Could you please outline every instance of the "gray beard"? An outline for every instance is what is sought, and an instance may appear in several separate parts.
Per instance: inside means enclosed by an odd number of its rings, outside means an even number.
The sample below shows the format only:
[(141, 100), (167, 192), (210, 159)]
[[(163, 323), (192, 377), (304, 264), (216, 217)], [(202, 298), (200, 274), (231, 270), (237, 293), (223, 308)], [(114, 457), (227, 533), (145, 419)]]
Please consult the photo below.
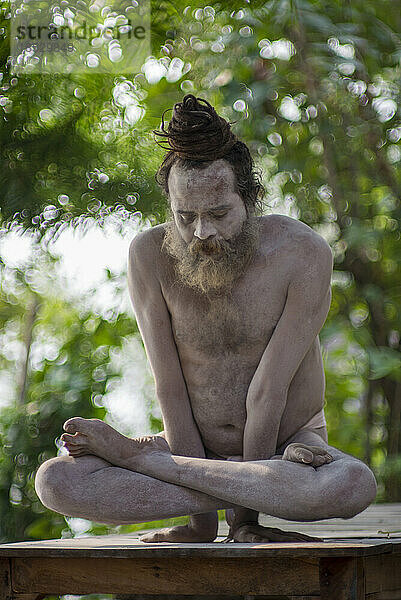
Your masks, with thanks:
[(248, 217), (237, 235), (230, 240), (196, 240), (187, 244), (180, 235), (174, 221), (166, 223), (162, 249), (175, 259), (175, 267), (178, 280), (183, 284), (203, 294), (229, 292), (235, 282), (244, 272), (254, 255), (259, 242), (260, 221), (255, 217)]

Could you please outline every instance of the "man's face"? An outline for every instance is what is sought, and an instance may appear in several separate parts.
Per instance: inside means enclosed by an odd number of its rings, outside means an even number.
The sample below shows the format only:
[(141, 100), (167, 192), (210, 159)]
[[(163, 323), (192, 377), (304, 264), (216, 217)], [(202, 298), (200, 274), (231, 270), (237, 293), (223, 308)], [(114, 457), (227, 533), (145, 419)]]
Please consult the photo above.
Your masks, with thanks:
[(219, 159), (204, 169), (185, 170), (176, 163), (171, 169), (168, 182), (171, 208), (175, 223), (166, 228), (165, 245), (166, 251), (177, 260), (178, 273), (182, 282), (202, 292), (227, 290), (244, 270), (256, 248), (258, 236), (258, 222), (253, 218), (248, 218), (243, 200), (235, 190), (235, 176), (231, 167), (226, 161)]
[(205, 169), (192, 169), (186, 172), (176, 164), (171, 168), (168, 182), (171, 208), (178, 231), (185, 242), (190, 245), (198, 241), (199, 251), (216, 248), (215, 242), (232, 239), (240, 230), (247, 217), (245, 206), (242, 199), (235, 191), (235, 175), (230, 165), (222, 159), (215, 161)]

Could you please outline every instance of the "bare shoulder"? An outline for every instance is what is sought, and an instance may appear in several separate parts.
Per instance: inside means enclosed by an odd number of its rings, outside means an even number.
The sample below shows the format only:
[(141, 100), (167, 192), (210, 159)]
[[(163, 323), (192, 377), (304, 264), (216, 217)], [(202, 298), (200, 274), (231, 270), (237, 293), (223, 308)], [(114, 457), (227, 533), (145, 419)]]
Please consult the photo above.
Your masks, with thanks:
[(139, 232), (131, 241), (129, 251), (129, 267), (142, 266), (147, 269), (151, 267), (155, 268), (159, 261), (162, 242), (164, 234), (164, 223), (156, 226)]
[(262, 226), (262, 240), (265, 239), (267, 244), (274, 244), (274, 247), (280, 249), (286, 257), (290, 258), (293, 264), (298, 265), (311, 259), (315, 260), (320, 257), (328, 262), (332, 262), (332, 252), (330, 246), (324, 238), (309, 226), (301, 221), (285, 215), (276, 214), (261, 216)]

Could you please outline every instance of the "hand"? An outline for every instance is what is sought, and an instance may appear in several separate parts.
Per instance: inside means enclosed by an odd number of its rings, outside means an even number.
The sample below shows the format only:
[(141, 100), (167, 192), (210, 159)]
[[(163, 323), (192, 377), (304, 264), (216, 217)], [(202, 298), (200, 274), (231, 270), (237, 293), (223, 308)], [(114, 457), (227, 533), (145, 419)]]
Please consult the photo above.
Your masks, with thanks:
[(258, 512), (248, 509), (239, 506), (237, 509), (226, 509), (226, 520), (230, 527), (228, 536), (224, 542), (233, 541), (239, 543), (257, 543), (280, 542), (323, 542), (322, 539), (291, 531), (283, 531), (277, 528), (265, 527), (258, 524)]
[(258, 512), (251, 509), (246, 508), (238, 506), (234, 509), (226, 509), (225, 514), (227, 523), (229, 526), (229, 533), (227, 537), (223, 541), (224, 543), (229, 542), (234, 539), (233, 532), (244, 524), (253, 525), (258, 525)]
[(323, 448), (316, 446), (308, 445), (296, 442), (294, 442), (287, 446), (281, 459), (289, 461), (305, 464), (316, 467), (332, 462), (333, 458), (329, 452)]
[(264, 543), (279, 542), (283, 543), (294, 542), (324, 542), (320, 538), (308, 536), (297, 532), (289, 531), (283, 531), (277, 528), (265, 527), (258, 524), (241, 524), (232, 531), (232, 538), (234, 542), (241, 543)]
[(182, 526), (178, 526), (167, 528), (154, 532), (143, 535), (140, 540), (146, 543), (172, 542), (177, 543), (206, 543), (211, 542), (216, 538), (218, 526), (218, 521), (217, 512), (211, 512), (202, 514), (192, 515), (188, 524)]

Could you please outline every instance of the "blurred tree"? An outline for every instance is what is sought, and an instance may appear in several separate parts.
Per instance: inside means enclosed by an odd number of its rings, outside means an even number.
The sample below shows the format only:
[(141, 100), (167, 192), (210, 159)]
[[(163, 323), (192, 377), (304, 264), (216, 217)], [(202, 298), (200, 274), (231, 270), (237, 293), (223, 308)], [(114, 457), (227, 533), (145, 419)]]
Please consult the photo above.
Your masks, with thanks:
[[(156, 209), (156, 200), (159, 195), (152, 175), (146, 172), (146, 161), (141, 150), (141, 126), (133, 126), (144, 110), (141, 106), (146, 95), (141, 89), (135, 77), (132, 82), (124, 77), (90, 73), (74, 73), (67, 77), (63, 75), (10, 75), (8, 61), (11, 12), (4, 5), (0, 11), (0, 84), (2, 117), (0, 123), (0, 217), (8, 223), (14, 219), (28, 227), (56, 231), (70, 222), (81, 223), (94, 218), (101, 219), (113, 209), (135, 211), (147, 215)], [(134, 106), (137, 110), (128, 112)]]
[[(3, 38), (1, 49), (3, 118), (0, 130), (2, 173), (0, 200), (4, 222), (21, 221), (26, 225), (56, 230), (57, 224), (101, 216), (116, 204), (122, 212), (136, 210), (160, 220), (164, 215), (160, 192), (154, 187), (153, 174), (164, 153), (155, 146), (151, 130), (159, 125), (161, 112), (190, 91), (209, 100), (229, 121), (238, 121), (233, 129), (248, 143), (262, 170), (268, 191), (269, 211), (282, 210), (310, 225), (331, 243), (335, 260), (332, 308), (321, 335), (327, 378), (326, 395), (330, 442), (372, 464), (382, 483), (379, 499), (401, 501), (400, 252), (400, 106), (401, 15), (396, 0), (344, 3), (319, 0), (273, 0), (230, 3), (229, 10), (219, 2), (191, 4), (167, 2), (152, 6), (153, 52), (139, 73), (129, 78), (86, 75), (48, 78), (8, 77), (6, 65), (7, 48)], [(117, 98), (123, 89), (144, 109), (135, 125), (124, 121), (126, 106)], [(41, 121), (40, 111), (51, 107), (52, 119)], [(25, 326), (28, 340), (29, 317)]]
[[(309, 224), (331, 243), (335, 259), (332, 309), (321, 337), (327, 352), (327, 396), (331, 443), (353, 452), (377, 468), (386, 454), (383, 472), (385, 500), (401, 500), (401, 372), (400, 336), (401, 326), (400, 299), (400, 172), (399, 168), (401, 129), (399, 100), (400, 94), (401, 16), (396, 2), (356, 2), (352, 3), (293, 1), (274, 1), (252, 4), (237, 11), (217, 10), (217, 5), (186, 11), (171, 52), (192, 63), (191, 84), (195, 94), (204, 93), (233, 119), (235, 112), (241, 117), (235, 129), (260, 158), (269, 191), (270, 208), (283, 199), (292, 215)], [(364, 425), (364, 435), (358, 435), (361, 418)]]
[(103, 418), (105, 413), (102, 399), (112, 379), (121, 376), (109, 358), (113, 350), (120, 347), (125, 337), (137, 333), (135, 321), (124, 314), (111, 310), (104, 316), (94, 314), (86, 298), (82, 298), (78, 306), (65, 298), (60, 284), (52, 274), (54, 258), (37, 248), (31, 265), (23, 270), (0, 265), (0, 366), (3, 372), (14, 376), (8, 398), (2, 398), (3, 404), (0, 413), (0, 541), (59, 537), (63, 529), (68, 531), (63, 517), (44, 508), (34, 492), (34, 477), (37, 467), (45, 460), (56, 455), (59, 438), (64, 420), (77, 414), (89, 418)]

